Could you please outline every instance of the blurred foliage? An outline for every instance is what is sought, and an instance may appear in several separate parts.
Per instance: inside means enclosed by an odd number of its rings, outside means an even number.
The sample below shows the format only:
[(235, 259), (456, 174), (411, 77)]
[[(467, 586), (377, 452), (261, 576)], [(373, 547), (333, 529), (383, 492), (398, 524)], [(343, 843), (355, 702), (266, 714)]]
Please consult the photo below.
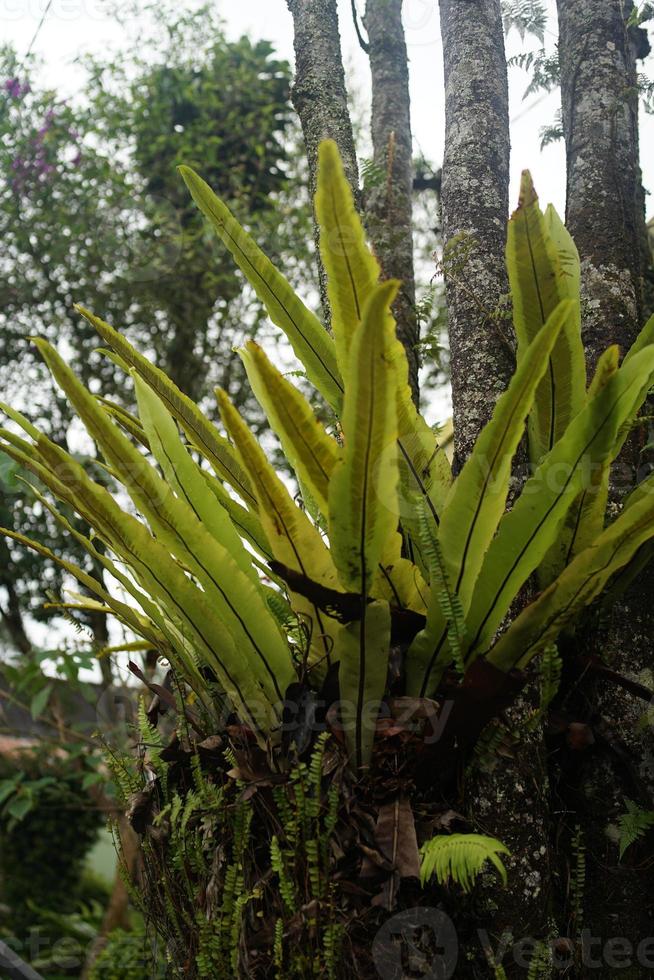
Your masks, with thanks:
[[(310, 250), (297, 251), (297, 242), (310, 241), (311, 210), (299, 183), (304, 165), (289, 107), (290, 70), (266, 41), (226, 40), (210, 4), (182, 13), (176, 4), (145, 5), (125, 27), (131, 40), (116, 58), (84, 60), (85, 82), (74, 101), (40, 84), (40, 67), (32, 58), (23, 64), (9, 46), (0, 51), (0, 227), (5, 252), (0, 271), (0, 388), (7, 403), (29, 411), (59, 444), (94, 454), (71, 423), (70, 412), (35, 360), (28, 336), (37, 333), (54, 341), (96, 391), (102, 382), (118, 401), (127, 397), (122, 371), (94, 353), (96, 338), (71, 307), (79, 300), (128, 333), (193, 397), (200, 400), (216, 383), (227, 390), (259, 429), (264, 421), (244, 379), (243, 367), (231, 349), (263, 329), (266, 321), (231, 263), (226, 263), (185, 192), (175, 168), (182, 162), (197, 166), (221, 192), (236, 214), (246, 218), (272, 258), (289, 267), (296, 284), (309, 279)], [(47, 592), (61, 595), (62, 577), (51, 565), (3, 545), (0, 555), (0, 619), (3, 639), (25, 654), (31, 646), (23, 625), (23, 613), (43, 618), (42, 603)], [(41, 542), (83, 562), (77, 548), (18, 480), (10, 462), (0, 457), (0, 525), (27, 530)], [(102, 633), (105, 626), (84, 615), (80, 619)]]
[(156, 980), (165, 976), (165, 966), (162, 958), (156, 958), (148, 937), (143, 930), (139, 929), (130, 932), (116, 930), (109, 935), (106, 945), (94, 964), (89, 976), (89, 980)]
[(0, 883), (2, 899), (9, 909), (7, 927), (12, 934), (23, 940), (42, 909), (60, 914), (74, 911), (80, 894), (81, 870), (86, 855), (96, 838), (103, 818), (82, 786), (83, 776), (55, 757), (38, 752), (10, 758), (0, 757), (0, 775), (6, 776), (0, 783), (0, 795), (7, 794), (0, 815)]

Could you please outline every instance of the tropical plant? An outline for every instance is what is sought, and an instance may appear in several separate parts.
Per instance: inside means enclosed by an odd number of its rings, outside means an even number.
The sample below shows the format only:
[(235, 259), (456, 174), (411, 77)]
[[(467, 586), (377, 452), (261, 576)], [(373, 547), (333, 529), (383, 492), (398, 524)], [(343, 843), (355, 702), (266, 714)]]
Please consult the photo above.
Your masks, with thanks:
[[(60, 563), (94, 598), (171, 665), (176, 685), (151, 685), (157, 702), (140, 720), (141, 768), (115, 771), (134, 825), (144, 836), (147, 876), (140, 898), (153, 909), (177, 967), (194, 955), (190, 975), (252, 975), (252, 955), (275, 964), (281, 976), (340, 975), (334, 951), (343, 928), (356, 931), (355, 898), (337, 881), (361, 876), (380, 911), (402, 902), (402, 882), (421, 874), (414, 807), (433, 808), (452, 788), (461, 756), (525, 686), (533, 659), (545, 651), (552, 674), (552, 647), (654, 535), (654, 480), (643, 482), (614, 521), (605, 526), (608, 474), (654, 378), (654, 318), (620, 365), (617, 348), (606, 351), (587, 389), (580, 333), (579, 264), (573, 242), (553, 210), (542, 213), (527, 173), (506, 250), (518, 343), (516, 372), (461, 471), (454, 479), (438, 438), (415, 408), (407, 380), (407, 362), (389, 311), (399, 284), (380, 279), (333, 142), (320, 146), (316, 209), (334, 335), (330, 335), (203, 180), (189, 168), (180, 168), (190, 192), (253, 287), (272, 321), (285, 333), (331, 421), (322, 425), (308, 400), (252, 341), (240, 352), (252, 387), (297, 477), (298, 495), (282, 480), (224, 391), (217, 392), (225, 437), (178, 388), (105, 321), (79, 307), (106, 345), (105, 354), (134, 381), (139, 414), (113, 413), (81, 383), (54, 346), (36, 337), (35, 345), (101, 452), (107, 486), (12, 407), (3, 406), (11, 424), (0, 431), (2, 451), (36, 478), (34, 492), (45, 507), (121, 588), (114, 590), (15, 530), (5, 534)], [(519, 492), (512, 484), (512, 465), (526, 426), (532, 471)], [(167, 747), (156, 727), (160, 705), (177, 711), (177, 733)], [(510, 609), (535, 572), (543, 589), (513, 620)], [(45, 494), (77, 511), (93, 530), (93, 538), (76, 529)], [(460, 877), (467, 885), (476, 862), (465, 860)], [(197, 878), (207, 885), (199, 912)], [(452, 840), (443, 852), (453, 874)], [(496, 842), (482, 853), (499, 861)]]
[(506, 885), (507, 879), (506, 871), (500, 855), (509, 853), (505, 845), (495, 839), (476, 834), (451, 834), (437, 836), (426, 842), (421, 849), (421, 880), (423, 884), (431, 877), (435, 875), (441, 883), (447, 884), (450, 879), (461, 885), (464, 891), (470, 891), (475, 880), (482, 871), (486, 862), (490, 861)]
[(148, 939), (143, 930), (128, 932), (118, 929), (110, 934), (104, 947), (89, 975), (89, 980), (157, 980), (165, 976), (165, 968), (163, 963), (157, 959), (149, 945)]
[(629, 799), (625, 799), (626, 811), (620, 815), (618, 822), (619, 832), (619, 843), (620, 859), (624, 856), (625, 851), (634, 843), (643, 837), (654, 825), (654, 811), (645, 810)]

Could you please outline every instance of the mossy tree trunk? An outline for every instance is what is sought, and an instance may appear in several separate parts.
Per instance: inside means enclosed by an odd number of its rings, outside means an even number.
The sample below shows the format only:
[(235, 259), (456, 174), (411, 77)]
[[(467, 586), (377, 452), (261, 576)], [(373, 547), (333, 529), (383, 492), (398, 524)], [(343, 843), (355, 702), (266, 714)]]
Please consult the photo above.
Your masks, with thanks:
[(403, 0), (367, 0), (364, 22), (367, 33), (372, 82), (372, 108), (371, 125), (375, 170), (375, 178), (365, 200), (366, 221), (384, 278), (396, 278), (402, 282), (401, 289), (393, 308), (399, 337), (405, 347), (409, 364), (409, 378), (414, 398), (417, 403), (419, 395), (418, 373), (419, 369), (419, 327), (415, 307), (412, 211), (413, 167), (408, 60), (406, 43), (402, 21)]
[(566, 222), (581, 255), (584, 310), (584, 339), (591, 370), (601, 352), (613, 342), (625, 349), (633, 342), (642, 317), (641, 225), (645, 222), (640, 195), (640, 175), (638, 155), (638, 105), (635, 33), (625, 23), (633, 4), (615, 0), (597, 4), (594, 0), (558, 0), (559, 38), (563, 124), (566, 146), (567, 176)]
[[(358, 166), (349, 109), (340, 39), (338, 12), (336, 0), (287, 0), (287, 6), (293, 17), (294, 32), (295, 76), (292, 92), (292, 101), (301, 123), (308, 160), (310, 194), (313, 201), (316, 188), (318, 146), (324, 139), (332, 139), (337, 143), (347, 177), (358, 203), (359, 199), (359, 183)], [(327, 303), (325, 274), (322, 264), (318, 261), (322, 304), (326, 319), (329, 323), (329, 308)], [(316, 225), (316, 249), (319, 243), (318, 230)]]
[(509, 158), (510, 150), (507, 75), (500, 0), (440, 0), (445, 80), (446, 130), (441, 192), (442, 196), (445, 277), (447, 293), (454, 417), (456, 462), (461, 465), (469, 453), (482, 426), (489, 420), (496, 398), (505, 388), (511, 375), (512, 359), (501, 339), (504, 333), (496, 314), (503, 297), (508, 293), (504, 254), (509, 203)]
[[(442, 185), (444, 241), (444, 269), (447, 291), (456, 456), (455, 465), (462, 466), (480, 430), (489, 419), (498, 395), (506, 388), (513, 366), (508, 322), (503, 316), (503, 299), (508, 292), (504, 253), (509, 205), (509, 159), (510, 151), (507, 74), (500, 0), (440, 0), (445, 74), (446, 127)], [(548, 820), (546, 759), (541, 729), (535, 730), (513, 747), (513, 756), (489, 772), (473, 771), (466, 789), (467, 810), (475, 819), (480, 831), (502, 839), (510, 849), (509, 888), (484, 891), (480, 922), (494, 939), (511, 934), (517, 939), (530, 935), (538, 938), (547, 934), (550, 867), (549, 847), (545, 845)], [(519, 730), (533, 707), (527, 695), (510, 712), (510, 725)]]
[[(636, 337), (645, 317), (651, 263), (643, 246), (646, 233), (639, 162), (637, 56), (647, 52), (646, 32), (626, 25), (633, 3), (619, 0), (598, 4), (588, 0), (558, 0), (563, 116), (567, 164), (567, 224), (575, 240), (582, 262), (582, 328), (589, 370), (593, 370), (599, 354), (607, 345), (618, 343), (624, 353)], [(615, 834), (616, 818), (624, 810), (625, 795), (647, 808), (654, 808), (654, 743), (651, 726), (638, 725), (647, 706), (622, 689), (602, 684), (584, 685), (575, 705), (581, 722), (593, 724), (601, 734), (594, 751), (564, 775), (570, 812), (567, 821), (569, 835), (575, 821), (582, 831), (586, 856), (586, 877), (581, 904), (584, 924), (603, 944), (617, 936), (625, 937), (635, 949), (651, 933), (652, 895), (646, 872), (639, 865), (637, 847), (619, 863)], [(652, 638), (654, 634), (654, 583), (649, 566), (614, 608), (587, 635), (587, 651), (623, 675), (652, 687)], [(649, 437), (645, 424), (630, 439), (612, 476), (613, 506), (617, 512), (625, 496), (650, 469), (649, 460), (642, 450)], [(616, 970), (605, 958), (593, 975), (613, 977)]]

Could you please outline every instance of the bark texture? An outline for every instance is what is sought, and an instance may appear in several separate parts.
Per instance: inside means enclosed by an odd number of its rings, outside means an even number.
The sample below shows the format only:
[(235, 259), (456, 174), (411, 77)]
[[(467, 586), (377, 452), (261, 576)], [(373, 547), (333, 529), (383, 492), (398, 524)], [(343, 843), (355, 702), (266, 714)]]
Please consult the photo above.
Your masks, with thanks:
[(642, 319), (643, 301), (642, 239), (645, 228), (638, 156), (637, 34), (625, 26), (632, 4), (619, 0), (557, 0), (560, 36), (559, 49), (561, 76), (563, 127), (566, 142), (567, 180), (566, 222), (582, 257), (583, 308), (583, 329), (589, 364), (592, 370), (600, 353), (611, 343), (619, 343), (624, 351), (632, 342)]
[[(567, 156), (567, 224), (577, 244), (582, 263), (583, 336), (590, 370), (605, 347), (616, 342), (626, 351), (642, 325), (650, 292), (643, 194), (639, 167), (637, 57), (643, 55), (643, 32), (625, 25), (633, 4), (622, 0), (558, 0), (563, 117)], [(639, 724), (646, 705), (614, 685), (580, 683), (577, 707), (581, 721), (592, 724), (597, 743), (560, 785), (571, 817), (581, 829), (586, 857), (586, 877), (581, 906), (585, 926), (604, 943), (616, 936), (625, 937), (635, 949), (650, 934), (654, 896), (636, 848), (619, 863), (616, 840), (617, 817), (623, 812), (625, 796), (647, 809), (654, 807), (654, 740), (651, 726)], [(587, 650), (617, 672), (652, 687), (652, 638), (654, 634), (654, 584), (650, 566), (609, 615), (584, 633)], [(645, 470), (639, 444), (645, 435), (630, 440), (612, 475), (613, 511)], [(600, 956), (592, 975), (607, 978), (615, 976), (615, 965)], [(634, 969), (624, 976), (644, 975), (634, 956)]]
[[(500, 0), (440, 0), (445, 72), (446, 114), (445, 154), (442, 177), (444, 260), (450, 338), (456, 465), (463, 465), (481, 428), (489, 419), (498, 396), (506, 389), (513, 367), (513, 357), (500, 314), (503, 299), (508, 293), (505, 257), (510, 151), (507, 74)], [(525, 735), (525, 722), (534, 708), (533, 692), (528, 692), (507, 712), (511, 729), (524, 732), (507, 759), (490, 771), (473, 770), (467, 790), (467, 812), (483, 831), (506, 842), (512, 853), (508, 868), (510, 877), (508, 890), (483, 886), (479, 921), (491, 936), (547, 937), (551, 870), (547, 829), (549, 824), (546, 753), (540, 729)], [(512, 964), (506, 964), (507, 976), (513, 977)]]
[(402, 284), (394, 309), (398, 335), (406, 350), (409, 363), (409, 378), (415, 401), (418, 401), (419, 343), (419, 326), (416, 314), (413, 251), (412, 205), (413, 170), (408, 61), (402, 18), (403, 0), (368, 0), (364, 20), (367, 33), (372, 82), (372, 112), (371, 127), (376, 178), (365, 200), (366, 221), (384, 278), (398, 278)]
[(455, 430), (455, 462), (460, 466), (469, 453), (478, 431), (488, 420), (497, 397), (503, 391), (510, 376), (512, 356), (501, 340), (503, 333), (497, 318), (498, 306), (508, 290), (504, 258), (508, 212), (509, 162), (510, 151), (507, 74), (500, 4), (499, 0), (440, 0), (445, 78), (446, 116), (445, 150), (442, 179), (444, 262), (448, 309)]
[[(358, 168), (346, 89), (336, 0), (287, 0), (287, 5), (292, 15), (294, 27), (295, 78), (292, 90), (292, 101), (300, 119), (308, 158), (310, 192), (313, 200), (316, 187), (318, 145), (323, 139), (332, 138), (339, 147), (346, 175), (354, 192), (355, 200), (359, 204), (359, 187)], [(324, 270), (319, 262), (319, 271), (322, 301), (327, 320), (329, 315), (326, 297)], [(316, 245), (318, 245), (318, 232), (316, 228)]]

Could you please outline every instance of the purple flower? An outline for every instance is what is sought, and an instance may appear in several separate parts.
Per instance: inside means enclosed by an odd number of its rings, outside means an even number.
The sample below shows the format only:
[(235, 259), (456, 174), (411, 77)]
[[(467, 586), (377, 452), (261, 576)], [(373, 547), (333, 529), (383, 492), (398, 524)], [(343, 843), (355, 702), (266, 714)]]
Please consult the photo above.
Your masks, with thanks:
[(2, 88), (7, 92), (10, 97), (16, 99), (21, 99), (31, 91), (29, 82), (21, 83), (20, 79), (15, 77), (5, 81)]

